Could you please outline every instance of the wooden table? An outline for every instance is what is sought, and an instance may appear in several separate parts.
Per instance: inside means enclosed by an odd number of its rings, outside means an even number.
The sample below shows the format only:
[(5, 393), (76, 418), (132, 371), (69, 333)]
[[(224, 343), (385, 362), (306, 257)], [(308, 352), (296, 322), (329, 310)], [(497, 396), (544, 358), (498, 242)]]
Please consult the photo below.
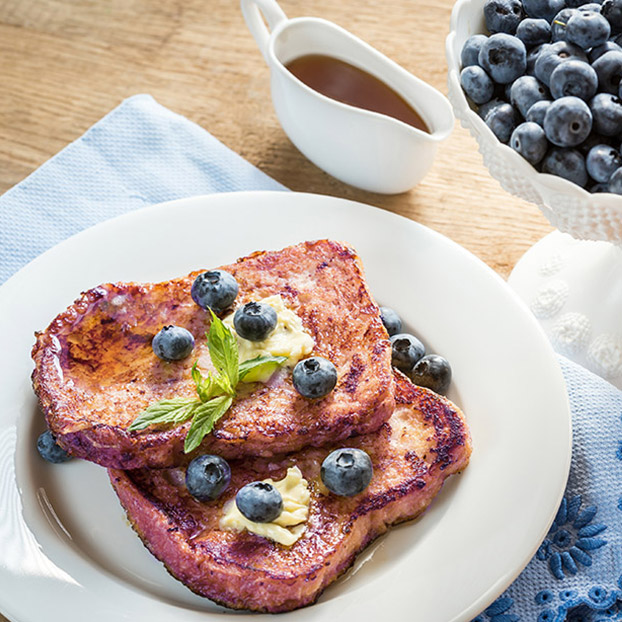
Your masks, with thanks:
[[(344, 185), (310, 164), (291, 144), (279, 126), (271, 106), (267, 68), (244, 23), (236, 0), (0, 0), (0, 193), (12, 187), (127, 97), (140, 92), (151, 93), (160, 103), (198, 123), (253, 164), (293, 190), (333, 195), (370, 203), (426, 224), (472, 251), (503, 276), (507, 276), (518, 259), (534, 243), (552, 229), (537, 208), (505, 193), (484, 167), (474, 140), (458, 125), (450, 139), (440, 147), (433, 169), (416, 189), (394, 197), (366, 193)], [(392, 0), (382, 4), (371, 0), (282, 0), (282, 7), (289, 16), (318, 15), (344, 26), (414, 73), (446, 93), (446, 65), (443, 43), (448, 31), (452, 1)]]

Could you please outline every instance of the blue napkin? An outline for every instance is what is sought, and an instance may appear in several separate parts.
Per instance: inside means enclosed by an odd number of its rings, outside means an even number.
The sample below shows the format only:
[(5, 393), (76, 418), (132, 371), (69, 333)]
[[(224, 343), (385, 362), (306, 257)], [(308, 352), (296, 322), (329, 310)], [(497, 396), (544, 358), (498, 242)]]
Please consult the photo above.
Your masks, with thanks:
[[(140, 95), (126, 101), (17, 186), (0, 197), (0, 283), (40, 253), (78, 231), (109, 218), (149, 204), (187, 196), (223, 191), (284, 189), (190, 121), (160, 106), (150, 96)], [(598, 622), (622, 620), (622, 393), (589, 371), (559, 357), (568, 388), (574, 423), (574, 452), (568, 488), (554, 524), (535, 557), (512, 586), (477, 618), (477, 622)]]

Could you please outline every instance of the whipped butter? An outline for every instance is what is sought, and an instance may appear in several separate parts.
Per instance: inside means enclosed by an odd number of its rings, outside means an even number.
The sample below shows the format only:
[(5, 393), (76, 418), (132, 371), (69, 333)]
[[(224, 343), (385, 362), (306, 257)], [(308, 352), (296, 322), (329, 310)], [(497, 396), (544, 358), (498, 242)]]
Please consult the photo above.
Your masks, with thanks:
[[(311, 352), (314, 346), (313, 338), (303, 327), (301, 318), (292, 310), (287, 307), (279, 294), (256, 301), (269, 305), (277, 312), (277, 323), (275, 328), (265, 340), (257, 342), (244, 339), (237, 335), (233, 323), (233, 313), (226, 317), (223, 322), (237, 338), (240, 362), (252, 359), (261, 356), (286, 356), (287, 360), (284, 365), (292, 367)], [(277, 364), (268, 367), (259, 375), (251, 373), (243, 380), (247, 382), (266, 382), (277, 368)]]
[(259, 523), (253, 522), (244, 517), (238, 509), (235, 503), (235, 499), (228, 501), (223, 508), (223, 515), (220, 520), (220, 528), (226, 530), (241, 531), (245, 530), (287, 546), (294, 544), (302, 535), (305, 529), (305, 523), (308, 517), (310, 495), (307, 483), (298, 467), (288, 468), (286, 476), (282, 480), (276, 481), (268, 479), (262, 481), (273, 485), (281, 494), (283, 501), (283, 511), (274, 521), (267, 523)]

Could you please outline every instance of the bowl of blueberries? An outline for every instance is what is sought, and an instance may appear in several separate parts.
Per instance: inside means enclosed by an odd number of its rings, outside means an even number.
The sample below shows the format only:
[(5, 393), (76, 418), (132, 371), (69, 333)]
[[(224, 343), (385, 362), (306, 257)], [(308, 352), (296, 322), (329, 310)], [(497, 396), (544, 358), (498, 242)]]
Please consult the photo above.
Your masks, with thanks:
[(477, 140), (486, 165), (492, 174), (508, 192), (537, 204), (554, 226), (576, 238), (622, 242), (622, 0), (605, 0), (601, 3), (581, 0), (458, 0), (453, 9), (450, 32), (446, 44), (448, 66), (449, 97), (456, 115)]

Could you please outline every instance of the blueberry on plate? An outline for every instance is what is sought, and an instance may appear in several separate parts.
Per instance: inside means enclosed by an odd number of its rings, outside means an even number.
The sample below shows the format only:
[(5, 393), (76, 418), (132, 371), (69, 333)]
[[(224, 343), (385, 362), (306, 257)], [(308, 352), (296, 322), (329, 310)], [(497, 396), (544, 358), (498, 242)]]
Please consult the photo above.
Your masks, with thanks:
[(444, 394), (448, 389), (450, 385), (452, 376), (452, 371), (448, 361), (442, 356), (435, 354), (429, 354), (420, 359), (411, 372), (410, 377), (413, 383), (422, 387), (428, 388), (439, 394)]
[(194, 347), (194, 336), (185, 328), (172, 325), (169, 325), (162, 328), (154, 337), (152, 341), (152, 348), (154, 353), (161, 359), (167, 361), (173, 361), (183, 359), (190, 355)]
[(506, 85), (525, 73), (526, 66), (526, 48), (522, 41), (516, 37), (505, 33), (499, 33), (490, 36), (482, 46), (479, 55), (479, 64), (495, 82)]
[(72, 458), (63, 448), (58, 445), (55, 438), (50, 430), (46, 430), (37, 438), (37, 449), (41, 457), (46, 461), (57, 464), (71, 460)]
[(461, 53), (461, 64), (463, 68), (471, 65), (478, 65), (478, 59), (480, 50), (483, 44), (487, 40), (487, 36), (482, 34), (476, 34), (469, 37), (463, 46)]
[(574, 14), (569, 19), (566, 26), (566, 41), (573, 43), (585, 50), (602, 45), (607, 41), (610, 35), (610, 25), (606, 18), (598, 12), (581, 9)]
[(555, 99), (567, 96), (575, 96), (586, 101), (592, 98), (596, 94), (598, 86), (598, 77), (595, 70), (586, 62), (577, 60), (571, 60), (557, 66), (552, 73), (550, 77), (550, 87), (551, 93)]
[(599, 89), (601, 92), (617, 94), (620, 86), (620, 81), (622, 74), (622, 52), (614, 51), (610, 51), (605, 53), (595, 60), (592, 65), (598, 75), (599, 85)]
[(583, 188), (587, 184), (588, 178), (584, 157), (578, 150), (572, 149), (554, 149), (549, 151), (542, 162), (542, 172), (559, 176), (577, 184)]
[(549, 145), (542, 127), (536, 123), (530, 122), (526, 122), (517, 126), (513, 133), (509, 142), (510, 146), (532, 165), (539, 163), (544, 157), (547, 151)]
[(546, 113), (543, 126), (548, 140), (555, 145), (561, 147), (575, 147), (584, 141), (590, 133), (592, 128), (592, 114), (586, 102), (579, 98), (568, 96), (555, 100), (549, 107)]
[(255, 342), (262, 341), (266, 339), (274, 330), (277, 324), (277, 314), (274, 308), (267, 304), (260, 302), (249, 302), (236, 310), (233, 321), (235, 329), (238, 335), (244, 339)]
[(550, 96), (547, 87), (533, 76), (526, 75), (519, 78), (511, 84), (510, 96), (512, 105), (519, 110), (522, 116), (525, 117), (528, 111), (535, 102), (543, 100), (549, 100)]
[(187, 467), (185, 478), (186, 487), (189, 493), (195, 498), (200, 501), (208, 501), (213, 500), (220, 496), (229, 485), (231, 477), (231, 472), (228, 462), (221, 457), (216, 455), (203, 454), (193, 459)]
[(399, 333), (402, 329), (402, 322), (399, 316), (393, 309), (386, 307), (380, 307), (380, 314), (382, 322), (388, 332), (389, 336)]
[(511, 104), (503, 103), (490, 109), (484, 120), (487, 125), (500, 142), (504, 143), (508, 143), (512, 133), (517, 124), (518, 114), (515, 108)]
[(238, 293), (238, 286), (237, 282), (233, 276), (227, 272), (222, 270), (213, 270), (199, 274), (194, 281), (191, 290), (191, 295), (194, 302), (204, 309), (210, 308), (214, 313), (220, 313), (232, 305)]
[(492, 97), (494, 93), (494, 83), (482, 68), (476, 65), (471, 65), (461, 70), (460, 77), (460, 83), (467, 96), (476, 104), (483, 104), (489, 101)]
[(373, 467), (370, 457), (365, 451), (355, 448), (340, 448), (330, 453), (322, 463), (320, 474), (322, 481), (328, 490), (339, 496), (351, 497), (365, 490), (371, 481), (373, 474)]
[(292, 376), (294, 387), (303, 397), (310, 398), (316, 398), (323, 397), (332, 391), (336, 385), (337, 381), (337, 370), (333, 363), (322, 357), (316, 356), (299, 361), (294, 368)]
[(598, 93), (589, 103), (590, 108), (593, 118), (593, 125), (595, 132), (604, 136), (616, 136), (622, 132), (622, 100), (616, 95), (608, 93)]
[(416, 337), (410, 334), (404, 333), (401, 333), (391, 336), (392, 354), (392, 365), (404, 373), (409, 373), (415, 364), (425, 353), (425, 348), (421, 341)]
[(543, 19), (526, 18), (519, 23), (516, 32), (516, 36), (521, 39), (527, 48), (532, 48), (541, 44), (548, 43), (551, 38), (551, 26), (547, 20)]
[(244, 517), (253, 522), (260, 523), (266, 523), (274, 521), (281, 513), (283, 509), (283, 500), (281, 495), (277, 489), (270, 483), (259, 481), (248, 483), (239, 490), (236, 496), (236, 505), (238, 509)]
[(486, 0), (484, 7), (484, 16), (487, 28), (490, 33), (503, 33), (514, 34), (523, 16), (523, 8), (520, 0)]
[(531, 122), (537, 123), (538, 125), (543, 126), (544, 118), (549, 107), (552, 102), (547, 100), (542, 100), (533, 104), (529, 109), (526, 116), (526, 121)]

